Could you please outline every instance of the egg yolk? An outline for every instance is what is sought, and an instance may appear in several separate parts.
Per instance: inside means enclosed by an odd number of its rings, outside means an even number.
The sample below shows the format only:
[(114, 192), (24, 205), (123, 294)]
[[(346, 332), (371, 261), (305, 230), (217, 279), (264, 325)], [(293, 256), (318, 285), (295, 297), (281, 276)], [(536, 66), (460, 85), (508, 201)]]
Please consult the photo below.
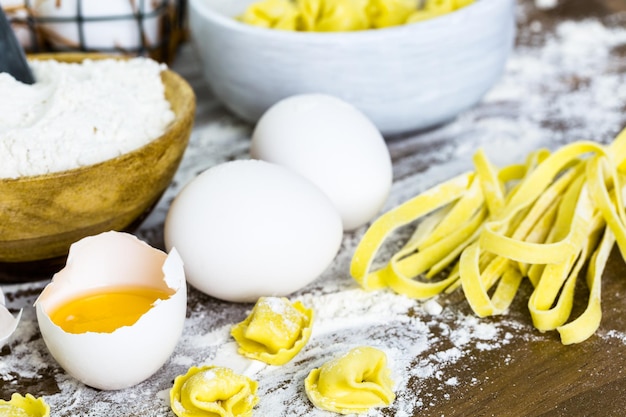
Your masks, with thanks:
[(132, 325), (144, 314), (149, 310), (158, 299), (168, 299), (170, 294), (162, 290), (142, 287), (115, 287), (106, 289), (100, 289), (96, 292), (84, 294), (61, 305), (48, 314), (52, 321), (66, 332), (75, 334), (89, 332), (110, 333), (121, 327)]

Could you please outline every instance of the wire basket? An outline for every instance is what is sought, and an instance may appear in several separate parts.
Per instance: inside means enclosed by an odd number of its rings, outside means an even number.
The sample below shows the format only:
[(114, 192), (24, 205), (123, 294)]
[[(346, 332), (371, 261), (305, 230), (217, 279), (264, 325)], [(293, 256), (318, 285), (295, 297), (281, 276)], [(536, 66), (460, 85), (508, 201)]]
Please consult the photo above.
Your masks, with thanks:
[(1, 4), (7, 15), (17, 37), (27, 53), (60, 52), (94, 52), (135, 56), (147, 56), (162, 62), (171, 62), (175, 55), (177, 47), (186, 37), (186, 0), (2, 0)]

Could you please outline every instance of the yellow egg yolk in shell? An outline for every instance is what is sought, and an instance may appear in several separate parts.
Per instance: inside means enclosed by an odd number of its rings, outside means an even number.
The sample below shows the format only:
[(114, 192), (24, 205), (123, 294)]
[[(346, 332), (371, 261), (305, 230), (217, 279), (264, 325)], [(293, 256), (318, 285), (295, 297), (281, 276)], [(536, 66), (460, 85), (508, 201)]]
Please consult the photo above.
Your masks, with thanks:
[(99, 288), (96, 292), (83, 294), (59, 306), (48, 314), (50, 319), (65, 331), (74, 334), (90, 332), (110, 333), (121, 327), (133, 325), (137, 320), (151, 308), (157, 300), (169, 298), (170, 294), (164, 290), (142, 287), (124, 287)]

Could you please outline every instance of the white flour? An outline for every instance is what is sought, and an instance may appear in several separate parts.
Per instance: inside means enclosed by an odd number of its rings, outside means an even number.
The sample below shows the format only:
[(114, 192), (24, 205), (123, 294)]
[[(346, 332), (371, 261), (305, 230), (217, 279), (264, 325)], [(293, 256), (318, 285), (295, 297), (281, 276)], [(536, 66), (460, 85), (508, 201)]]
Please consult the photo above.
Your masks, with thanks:
[[(268, 366), (256, 361), (247, 360), (236, 353), (236, 345), (229, 336), (230, 323), (205, 334), (192, 336), (183, 343), (189, 350), (178, 354), (172, 359), (184, 369), (199, 351), (205, 350), (204, 363), (229, 367), (258, 381), (260, 401), (255, 410), (255, 415), (264, 416), (274, 415), (273, 410), (281, 410), (281, 415), (298, 416), (327, 416), (332, 414), (311, 407), (306, 400), (302, 382), (311, 370), (355, 347), (366, 345), (377, 347), (386, 353), (395, 383), (395, 388), (399, 398), (391, 408), (396, 416), (410, 416), (421, 398), (412, 396), (413, 389), (408, 388), (411, 376), (417, 376), (423, 380), (435, 379), (449, 386), (459, 382), (461, 376), (446, 376), (445, 369), (475, 351), (482, 344), (484, 349), (495, 349), (507, 343), (509, 331), (515, 331), (515, 325), (502, 323), (497, 325), (485, 323), (474, 317), (447, 311), (446, 317), (406, 314), (413, 309), (421, 311), (423, 307), (421, 303), (387, 292), (377, 292), (369, 293), (356, 288), (349, 288), (339, 293), (323, 294), (305, 294), (298, 298), (306, 305), (314, 308), (316, 315), (311, 340), (292, 362), (279, 367)], [(445, 350), (431, 352), (432, 348), (443, 341), (438, 333), (443, 333), (452, 340), (452, 345)], [(421, 360), (415, 365), (406, 359), (422, 356)], [(372, 410), (368, 415), (380, 415), (380, 410)], [(161, 397), (165, 397), (166, 392), (162, 392)]]
[[(55, 416), (172, 416), (166, 397), (175, 376), (185, 373), (190, 366), (208, 364), (227, 366), (258, 380), (260, 401), (254, 415), (263, 416), (329, 417), (335, 415), (313, 408), (306, 398), (302, 382), (311, 369), (358, 345), (371, 345), (386, 352), (396, 385), (397, 399), (389, 410), (372, 410), (367, 416), (394, 416), (433, 415), (431, 408), (446, 402), (465, 387), (488, 387), (487, 377), (480, 371), (480, 361), (488, 361), (490, 367), (504, 371), (517, 360), (503, 348), (523, 349), (530, 345), (539, 350), (545, 341), (554, 342), (554, 335), (541, 335), (528, 324), (523, 296), (505, 317), (480, 319), (473, 315), (459, 293), (421, 303), (390, 292), (366, 292), (359, 289), (348, 273), (351, 256), (365, 229), (345, 235), (342, 248), (331, 268), (318, 280), (292, 297), (315, 309), (316, 317), (310, 342), (290, 363), (277, 368), (243, 358), (236, 353), (236, 344), (229, 335), (230, 327), (244, 319), (251, 307), (221, 302), (191, 290), (189, 312), (181, 341), (169, 362), (148, 381), (122, 392), (104, 393), (81, 386), (56, 366), (38, 335), (32, 304), (42, 284), (6, 287), (10, 308), (26, 307), (23, 319), (11, 345), (11, 353), (0, 357), (0, 382), (23, 392), (36, 390), (38, 375), (52, 373), (60, 392), (44, 392)], [(393, 207), (420, 192), (471, 167), (471, 154), (482, 145), (497, 165), (521, 161), (528, 152), (541, 146), (553, 148), (581, 138), (608, 142), (626, 123), (622, 106), (626, 99), (626, 72), (614, 69), (626, 67), (626, 61), (611, 54), (612, 48), (626, 44), (626, 29), (607, 27), (595, 20), (562, 23), (538, 43), (533, 38), (542, 28), (540, 22), (528, 21), (522, 7), (517, 18), (525, 24), (519, 34), (523, 41), (509, 61), (506, 74), (481, 104), (446, 126), (401, 140), (388, 141), (394, 161), (394, 185), (386, 208)], [(248, 157), (250, 128), (216, 107), (214, 101), (199, 95), (199, 118), (180, 169), (161, 203), (140, 229), (139, 236), (157, 246), (162, 244), (162, 226), (170, 201), (187, 182), (204, 169), (228, 160)], [(626, 335), (613, 329), (606, 322), (596, 336), (603, 342), (626, 344)], [(182, 73), (193, 83), (202, 85), (197, 72)], [(28, 379), (26, 388), (18, 385), (16, 374)], [(394, 240), (386, 251), (390, 253), (401, 239)]]
[(160, 77), (163, 66), (149, 59), (136, 58), (126, 61), (117, 60), (87, 61), (82, 64), (66, 64), (55, 61), (34, 61), (30, 63), (37, 81), (34, 85), (21, 84), (6, 73), (0, 73), (0, 170), (0, 178), (13, 178), (55, 172), (104, 161), (135, 149), (160, 136), (175, 117), (164, 95), (164, 87)]
[(540, 9), (551, 9), (557, 6), (558, 2), (558, 0), (535, 0), (536, 7)]

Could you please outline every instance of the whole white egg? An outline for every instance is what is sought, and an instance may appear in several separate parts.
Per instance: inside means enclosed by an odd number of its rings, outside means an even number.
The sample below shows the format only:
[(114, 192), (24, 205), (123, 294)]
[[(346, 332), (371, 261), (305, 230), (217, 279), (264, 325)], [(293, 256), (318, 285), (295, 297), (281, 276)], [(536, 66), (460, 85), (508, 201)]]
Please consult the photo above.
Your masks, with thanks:
[(173, 201), (166, 218), (164, 233), (166, 248), (177, 248), (184, 262), (187, 281), (194, 287), (207, 294), (227, 301), (242, 302), (256, 301), (260, 296), (285, 296), (303, 287), (318, 277), (332, 262), (340, 246), (343, 232), (339, 215), (327, 196), (305, 178), (281, 166), (258, 160), (240, 160), (220, 164), (203, 172), (184, 187)]
[[(93, 1), (71, 0), (38, 0), (33, 2), (33, 10), (37, 17), (42, 19), (44, 23), (40, 23), (41, 28), (45, 30), (46, 40), (56, 46), (64, 47), (82, 45), (89, 49), (105, 49), (132, 50), (141, 47), (144, 41), (146, 46), (156, 46), (160, 40), (160, 22), (162, 15), (158, 10), (165, 1), (144, 1), (138, 2), (123, 0)], [(141, 17), (140, 25), (133, 16)], [(80, 16), (86, 20), (79, 20)]]
[(281, 100), (266, 111), (259, 120), (253, 132), (250, 152), (252, 157), (284, 166), (306, 177), (327, 194), (341, 215), (344, 230), (354, 230), (374, 218), (384, 205), (391, 188), (393, 174), (390, 155), (383, 137), (374, 124), (361, 112), (349, 103), (332, 96), (321, 94), (301, 94)]

